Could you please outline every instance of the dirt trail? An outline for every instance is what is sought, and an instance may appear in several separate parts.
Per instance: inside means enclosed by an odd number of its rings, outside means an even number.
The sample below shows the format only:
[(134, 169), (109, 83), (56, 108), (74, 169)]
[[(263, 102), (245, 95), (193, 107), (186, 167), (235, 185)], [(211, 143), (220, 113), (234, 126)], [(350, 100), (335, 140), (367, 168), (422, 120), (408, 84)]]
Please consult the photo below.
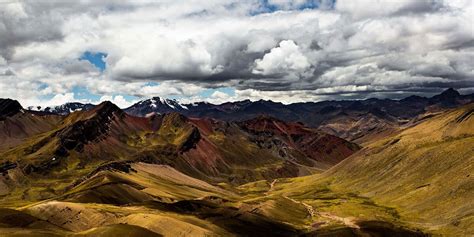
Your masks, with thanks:
[(270, 183), (270, 187), (268, 191), (266, 192), (271, 192), (274, 186), (277, 181), (277, 179), (275, 179)]
[(299, 204), (303, 205), (306, 209), (309, 215), (312, 217), (316, 216), (316, 212), (315, 212), (313, 207), (310, 205), (301, 201), (298, 201), (292, 198), (288, 197), (284, 195), (283, 197), (297, 204)]
[(334, 220), (340, 222), (344, 223), (346, 226), (357, 229), (360, 229), (360, 227), (356, 224), (352, 218), (346, 218), (338, 216), (335, 215), (330, 213), (324, 212), (319, 212), (318, 214), (323, 217)]
[[(285, 195), (283, 195), (284, 198), (289, 200), (297, 204), (303, 205), (306, 209), (308, 213), (312, 218), (318, 215), (322, 217), (330, 219), (338, 222), (342, 222), (345, 225), (352, 228), (356, 229), (360, 229), (360, 225), (359, 227), (355, 222), (353, 218), (343, 217), (337, 216), (333, 214), (326, 212), (316, 212), (312, 206), (302, 201), (299, 201)], [(269, 194), (273, 189), (278, 179), (274, 179), (269, 185), (270, 185), (269, 190), (265, 194)]]
[(297, 204), (300, 204), (304, 206), (311, 217), (315, 217), (316, 215), (333, 220), (338, 222), (342, 222), (345, 225), (352, 228), (356, 229), (360, 229), (360, 226), (359, 226), (355, 223), (353, 218), (343, 217), (337, 216), (333, 214), (326, 212), (316, 212), (312, 206), (302, 201), (298, 201), (292, 198), (288, 197), (284, 195), (283, 197)]

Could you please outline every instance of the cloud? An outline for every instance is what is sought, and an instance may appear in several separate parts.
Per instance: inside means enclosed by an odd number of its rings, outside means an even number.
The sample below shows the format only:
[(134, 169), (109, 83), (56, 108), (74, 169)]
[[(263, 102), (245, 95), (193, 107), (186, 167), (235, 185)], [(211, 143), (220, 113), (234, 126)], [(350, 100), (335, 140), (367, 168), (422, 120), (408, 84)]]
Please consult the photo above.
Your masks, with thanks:
[(286, 9), (298, 8), (299, 7), (311, 1), (303, 0), (268, 0), (268, 4), (278, 6), (279, 8)]
[(300, 76), (309, 70), (311, 65), (308, 59), (300, 50), (299, 46), (295, 44), (293, 40), (286, 40), (280, 42), (278, 47), (273, 48), (270, 52), (264, 55), (262, 59), (255, 59), (255, 66), (252, 72), (256, 74), (269, 75), (289, 74), (296, 73), (292, 76)]
[(122, 57), (113, 64), (110, 70), (114, 77), (118, 79), (124, 79), (171, 78), (191, 78), (209, 76), (221, 72), (223, 65), (212, 65), (211, 60), (211, 55), (203, 46), (196, 43), (192, 40), (188, 40), (181, 42), (158, 36), (154, 37), (150, 36), (155, 42), (149, 44), (145, 43), (146, 47), (141, 45), (127, 49), (126, 56)]
[(67, 93), (63, 94), (56, 94), (52, 99), (48, 100), (48, 105), (53, 106), (61, 105), (68, 102), (73, 101), (75, 101), (74, 94), (72, 93)]
[[(196, 98), (214, 100), (253, 98), (271, 98), (284, 101), (304, 101), (335, 97), (336, 93), (358, 95), (362, 98), (373, 92), (393, 96), (393, 91), (410, 92), (440, 91), (449, 85), (471, 91), (474, 87), (474, 75), (472, 61), (474, 56), (473, 5), (471, 0), (457, 0), (449, 1), (427, 0), (372, 1), (360, 0), (316, 1), (289, 1), (275, 0), (266, 2), (279, 7), (273, 11), (255, 11), (263, 7), (262, 1), (253, 0), (243, 1), (232, 0), (198, 1), (194, 4), (184, 1), (76, 1), (72, 2), (54, 1), (13, 1), (0, 5), (0, 97), (11, 97), (30, 103), (46, 103), (49, 98), (74, 92), (74, 88), (83, 87), (96, 96), (113, 99), (117, 96), (143, 98), (152, 96)], [(78, 60), (86, 52), (106, 52), (106, 69), (102, 72), (85, 60)], [(219, 93), (202, 98), (199, 94), (207, 88), (233, 87), (237, 94), (225, 96)], [(312, 8), (304, 8), (305, 4), (312, 4)]]
[(266, 0), (266, 5), (275, 7), (278, 9), (288, 10), (303, 9), (308, 8), (313, 9), (311, 8), (326, 9), (330, 9), (333, 7), (335, 0), (268, 0), (267, 2)]
[(103, 96), (98, 100), (101, 101), (109, 101), (121, 108), (126, 108), (132, 105), (137, 102), (137, 100), (131, 101), (126, 100), (122, 95), (117, 95), (115, 96)]
[(38, 12), (24, 4), (15, 1), (2, 3), (1, 2), (0, 13), (0, 36), (0, 53), (6, 60), (11, 58), (16, 46), (23, 45), (28, 43), (37, 42), (39, 43), (48, 41), (59, 40), (63, 37), (61, 30), (62, 19), (57, 15), (51, 14), (47, 12)]
[(355, 1), (351, 0), (338, 0), (336, 3), (336, 10), (346, 13), (348, 13), (356, 19), (363, 18), (397, 15), (413, 14), (417, 14), (431, 12), (438, 10), (442, 7), (442, 0), (398, 0), (394, 1), (372, 0), (359, 0)]

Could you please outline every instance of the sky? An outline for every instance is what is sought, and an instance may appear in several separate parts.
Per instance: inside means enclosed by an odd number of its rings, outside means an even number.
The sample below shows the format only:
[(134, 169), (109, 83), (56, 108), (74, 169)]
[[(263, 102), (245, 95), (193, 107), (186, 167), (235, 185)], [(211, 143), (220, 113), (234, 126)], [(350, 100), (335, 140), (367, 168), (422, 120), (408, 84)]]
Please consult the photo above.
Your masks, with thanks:
[(213, 103), (242, 100), (271, 100), (286, 103), (337, 99), (398, 98), (413, 94), (430, 96), (452, 86), (464, 93), (474, 93), (474, 0), (228, 0), (164, 0), (160, 1), (140, 0), (120, 1), (84, 0), (65, 1), (47, 0), (24, 1), (0, 0), (0, 98), (14, 98), (25, 106), (51, 106), (74, 101), (93, 103), (109, 100), (123, 108), (141, 100), (156, 96), (178, 100), (183, 103), (206, 101)]

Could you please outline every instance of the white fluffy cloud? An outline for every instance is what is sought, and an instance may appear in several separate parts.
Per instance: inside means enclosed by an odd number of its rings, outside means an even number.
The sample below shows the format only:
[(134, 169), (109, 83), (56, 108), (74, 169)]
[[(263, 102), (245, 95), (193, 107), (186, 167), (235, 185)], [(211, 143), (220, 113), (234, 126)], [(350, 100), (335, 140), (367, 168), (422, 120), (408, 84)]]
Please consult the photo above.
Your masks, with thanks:
[(222, 65), (212, 65), (211, 59), (211, 55), (203, 46), (198, 44), (191, 40), (181, 42), (160, 36), (149, 35), (149, 39), (155, 42), (145, 42), (134, 47), (124, 48), (125, 54), (113, 64), (109, 70), (118, 77), (133, 78), (167, 78), (190, 77), (196, 77), (209, 76), (221, 72)]
[(308, 71), (311, 65), (308, 59), (301, 51), (299, 46), (295, 44), (293, 40), (286, 40), (280, 42), (278, 47), (273, 48), (270, 52), (264, 55), (262, 59), (255, 59), (255, 66), (252, 73), (265, 75), (284, 74), (296, 74), (296, 76), (300, 76)]

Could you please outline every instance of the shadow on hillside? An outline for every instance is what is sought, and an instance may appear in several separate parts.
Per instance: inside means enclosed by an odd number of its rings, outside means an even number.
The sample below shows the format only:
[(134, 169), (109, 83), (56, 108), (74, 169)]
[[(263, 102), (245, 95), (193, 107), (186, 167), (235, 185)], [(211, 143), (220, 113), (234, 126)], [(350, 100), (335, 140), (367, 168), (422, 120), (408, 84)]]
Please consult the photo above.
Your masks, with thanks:
[(186, 200), (173, 203), (149, 202), (147, 206), (151, 208), (183, 214), (193, 215), (197, 217), (208, 221), (232, 233), (242, 236), (297, 236), (302, 234), (300, 231), (288, 225), (275, 221), (263, 216), (249, 212), (240, 210), (236, 208), (228, 206), (223, 206), (209, 201), (201, 200)]
[(356, 223), (360, 226), (360, 229), (356, 229), (348, 227), (336, 227), (322, 228), (312, 232), (302, 235), (308, 237), (331, 237), (335, 236), (340, 237), (368, 237), (366, 236), (375, 237), (426, 237), (431, 235), (422, 232), (418, 230), (413, 230), (398, 226), (388, 222), (378, 221), (361, 221)]

